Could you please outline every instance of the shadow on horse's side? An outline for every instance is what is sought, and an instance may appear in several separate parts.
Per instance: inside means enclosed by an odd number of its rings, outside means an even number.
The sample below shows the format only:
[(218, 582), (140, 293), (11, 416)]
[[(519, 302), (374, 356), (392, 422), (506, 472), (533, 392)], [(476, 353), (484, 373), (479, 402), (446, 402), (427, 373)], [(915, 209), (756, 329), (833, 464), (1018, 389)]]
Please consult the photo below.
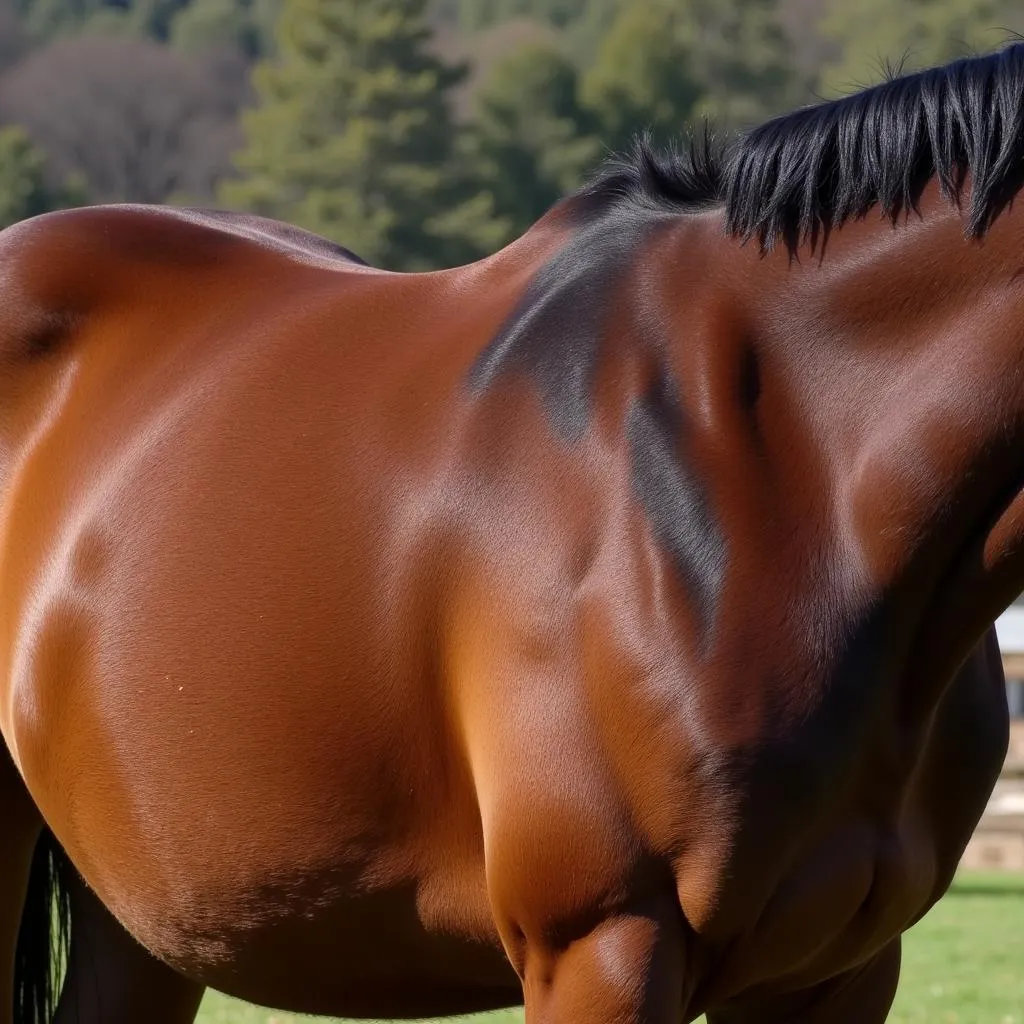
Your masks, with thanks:
[[(900, 935), (945, 892), (1007, 750), (1007, 708), (992, 621), (1024, 585), (1024, 223), (1012, 204), (1024, 166), (1024, 44), (780, 117), (714, 152), (701, 145), (672, 164), (640, 146), (490, 260), (437, 274), (385, 274), (296, 229), (232, 215), (136, 207), (88, 208), (31, 219), (0, 234), (0, 672), (2, 860), (0, 1022), (186, 1024), (208, 985), (271, 1007), (344, 1016), (417, 1017), (525, 1004), (528, 1024), (680, 1024), (706, 1012), (711, 1024), (869, 1024), (884, 1021), (898, 981)], [(67, 979), (58, 994), (49, 953), (58, 924), (70, 927)]]

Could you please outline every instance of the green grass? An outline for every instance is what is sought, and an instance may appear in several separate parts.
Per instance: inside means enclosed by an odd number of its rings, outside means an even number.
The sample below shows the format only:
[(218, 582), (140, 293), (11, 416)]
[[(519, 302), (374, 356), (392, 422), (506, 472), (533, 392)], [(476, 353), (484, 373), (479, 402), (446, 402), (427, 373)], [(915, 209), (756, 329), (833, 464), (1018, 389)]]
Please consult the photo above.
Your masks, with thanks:
[(1024, 1024), (1024, 877), (1017, 875), (995, 876), (963, 873), (943, 900), (905, 937), (900, 989), (890, 1019), (890, 1024)]
[[(901, 985), (888, 1024), (1024, 1024), (1024, 875), (961, 874), (948, 895), (905, 937)], [(297, 1024), (308, 1019), (249, 1006), (211, 992), (204, 1001), (198, 1024)], [(481, 1024), (521, 1024), (522, 1011), (509, 1011), (466, 1019)]]

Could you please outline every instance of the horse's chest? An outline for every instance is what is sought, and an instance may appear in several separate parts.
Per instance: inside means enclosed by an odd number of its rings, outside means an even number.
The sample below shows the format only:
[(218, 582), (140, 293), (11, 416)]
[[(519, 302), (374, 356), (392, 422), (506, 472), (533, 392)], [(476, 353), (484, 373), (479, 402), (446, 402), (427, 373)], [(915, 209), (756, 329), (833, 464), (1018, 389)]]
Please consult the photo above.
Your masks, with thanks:
[(826, 734), (791, 735), (786, 743), (768, 744), (733, 770), (733, 783), (719, 813), (730, 825), (711, 840), (715, 855), (701, 858), (710, 867), (702, 879), (681, 874), (684, 906), (687, 892), (715, 892), (690, 921), (711, 952), (726, 950), (713, 984), (730, 993), (760, 984), (810, 984), (848, 968), (885, 946), (918, 918), (944, 892), (987, 801), (1004, 753), (1005, 701), (1001, 691), (964, 674), (952, 683), (930, 720), (920, 729), (901, 732), (896, 719), (877, 718), (851, 746)]

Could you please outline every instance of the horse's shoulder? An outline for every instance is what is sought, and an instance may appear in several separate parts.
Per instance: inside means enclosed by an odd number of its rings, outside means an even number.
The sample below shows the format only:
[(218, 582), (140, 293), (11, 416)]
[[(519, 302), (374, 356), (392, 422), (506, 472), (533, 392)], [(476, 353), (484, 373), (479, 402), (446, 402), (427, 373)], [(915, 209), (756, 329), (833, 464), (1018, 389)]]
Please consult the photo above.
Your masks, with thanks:
[(66, 335), (67, 325), (84, 309), (92, 305), (93, 282), (109, 280), (98, 246), (83, 246), (82, 210), (46, 214), (16, 223), (0, 231), (0, 360), (6, 367), (11, 359), (49, 347), (53, 338)]
[(20, 297), (40, 302), (87, 304), (132, 274), (151, 266), (189, 265), (215, 260), (224, 255), (215, 235), (164, 209), (139, 206), (111, 206), (54, 211), (15, 224), (0, 232), (0, 286), (7, 304)]
[(64, 287), (77, 276), (101, 285), (100, 273), (127, 269), (224, 266), (247, 255), (272, 255), (300, 263), (334, 267), (366, 267), (357, 257), (328, 240), (289, 225), (249, 215), (184, 208), (124, 204), (71, 209), (44, 214), (16, 224), (0, 232), (0, 287), (5, 283), (3, 274), (36, 278), (59, 279)]
[(0, 231), (0, 347), (9, 352), (14, 338), (51, 334), (56, 325), (121, 304), (126, 297), (153, 296), (155, 288), (191, 287), (198, 273), (208, 285), (222, 274), (245, 279), (249, 268), (275, 260), (280, 270), (314, 268), (321, 270), (376, 273), (343, 248), (316, 235), (261, 217), (192, 209), (125, 204), (78, 208), (48, 213), (22, 221)]

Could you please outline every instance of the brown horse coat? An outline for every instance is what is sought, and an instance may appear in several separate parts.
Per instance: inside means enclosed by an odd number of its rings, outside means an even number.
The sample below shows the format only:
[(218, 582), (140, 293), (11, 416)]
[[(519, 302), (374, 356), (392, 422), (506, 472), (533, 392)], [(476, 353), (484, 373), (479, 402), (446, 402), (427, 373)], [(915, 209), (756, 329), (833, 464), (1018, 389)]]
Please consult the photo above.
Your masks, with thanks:
[(881, 1022), (898, 976), (899, 935), (945, 891), (1002, 763), (1007, 728), (1002, 676), (990, 622), (1021, 585), (1020, 454), (1024, 431), (1021, 215), (1004, 213), (980, 243), (964, 240), (960, 215), (934, 183), (920, 193), (923, 216), (893, 229), (875, 214), (828, 233), (827, 248), (760, 252), (725, 235), (721, 206), (692, 202), (685, 211), (599, 186), (567, 202), (493, 259), (453, 271), (403, 276), (367, 268), (326, 242), (270, 222), (185, 211), (116, 206), (47, 215), (0, 233), (0, 728), (12, 759), (0, 769), (10, 894), (0, 901), (0, 948), (13, 952), (33, 849), (44, 821), (87, 885), (71, 877), (72, 968), (57, 1020), (191, 1021), (203, 985), (292, 1011), (390, 1017), (464, 1012), (525, 1002), (529, 1024), (677, 1024), (707, 1011), (713, 1024)]

